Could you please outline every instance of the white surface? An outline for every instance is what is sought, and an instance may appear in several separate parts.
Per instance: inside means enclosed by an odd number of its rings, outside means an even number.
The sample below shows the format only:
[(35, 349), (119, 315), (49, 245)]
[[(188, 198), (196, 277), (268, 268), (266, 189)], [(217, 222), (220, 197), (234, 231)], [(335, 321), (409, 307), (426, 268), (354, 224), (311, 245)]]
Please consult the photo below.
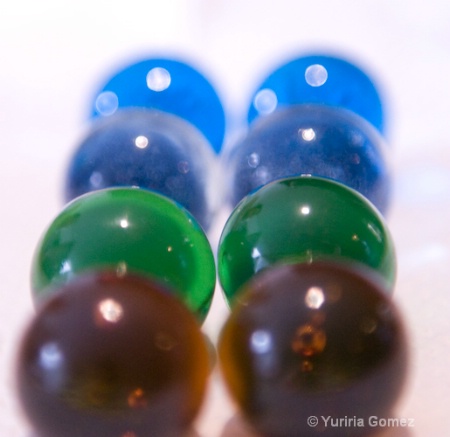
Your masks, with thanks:
[[(399, 411), (399, 416), (414, 418), (415, 427), (408, 430), (410, 436), (418, 437), (447, 435), (450, 423), (447, 405), (450, 401), (450, 300), (448, 287), (450, 252), (448, 224), (450, 217), (450, 83), (450, 3), (445, 0), (414, 1), (370, 0), (363, 1), (229, 0), (182, 0), (110, 2), (23, 0), (1, 4), (0, 9), (0, 206), (0, 274), (0, 436), (27, 437), (28, 429), (17, 408), (12, 383), (14, 351), (24, 323), (32, 313), (28, 281), (32, 252), (42, 232), (61, 207), (60, 198), (61, 184), (67, 159), (83, 130), (91, 91), (118, 64), (144, 54), (173, 53), (193, 59), (214, 81), (232, 119), (245, 113), (250, 90), (266, 71), (290, 54), (317, 48), (330, 49), (360, 63), (377, 77), (391, 108), (389, 137), (396, 174), (396, 194), (388, 221), (398, 248), (399, 274), (395, 297), (405, 315), (410, 330), (413, 362), (409, 388)], [(198, 426), (201, 437), (237, 437), (237, 431), (222, 431), (233, 412), (219, 383), (211, 383), (211, 392)], [(208, 328), (216, 334), (221, 322), (220, 318), (208, 320)], [(219, 299), (218, 314), (222, 315)], [(220, 232), (220, 221), (215, 233)]]

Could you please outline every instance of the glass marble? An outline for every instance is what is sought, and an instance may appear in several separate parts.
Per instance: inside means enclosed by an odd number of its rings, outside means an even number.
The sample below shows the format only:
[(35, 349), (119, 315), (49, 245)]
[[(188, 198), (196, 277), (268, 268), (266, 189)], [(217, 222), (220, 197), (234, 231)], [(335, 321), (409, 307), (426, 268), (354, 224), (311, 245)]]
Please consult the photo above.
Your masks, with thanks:
[(157, 191), (175, 200), (189, 210), (205, 229), (209, 228), (214, 212), (213, 200), (210, 191), (215, 162), (215, 156), (203, 135), (192, 125), (180, 118), (160, 111), (129, 109), (117, 112), (108, 118), (95, 121), (86, 136), (81, 142), (70, 160), (66, 174), (65, 191), (65, 200), (68, 201), (87, 192), (114, 186), (136, 186)]
[(313, 262), (324, 259), (337, 259), (361, 262), (378, 273), (384, 280), (388, 290), (392, 291), (396, 274), (396, 263), (394, 243), (384, 219), (373, 205), (354, 190), (332, 180), (308, 176), (297, 176), (278, 180), (270, 183), (244, 198), (233, 211), (224, 227), (219, 243), (218, 256), (218, 270), (220, 282), (228, 301), (233, 301), (239, 288), (257, 272), (277, 263)]
[(344, 108), (356, 113), (366, 120), (382, 133), (385, 132), (385, 120), (383, 103), (380, 92), (373, 79), (359, 67), (352, 63), (339, 57), (319, 54), (315, 55), (306, 55), (290, 60), (269, 73), (253, 93), (248, 113), (248, 122), (252, 121), (257, 117), (266, 115), (284, 106), (288, 105), (309, 103), (322, 104)]
[(31, 424), (41, 437), (137, 437), (154, 435), (168, 437), (179, 437), (195, 418), (202, 403), (209, 373), (209, 355), (197, 322), (191, 313), (162, 284), (132, 275), (122, 276), (114, 272), (102, 271), (79, 276), (64, 286), (39, 309), (23, 335), (20, 343), (16, 369), (19, 400)]
[(111, 268), (124, 275), (133, 272), (156, 278), (175, 290), (177, 294), (200, 319), (204, 319), (210, 307), (216, 279), (215, 261), (210, 244), (202, 229), (188, 212), (170, 199), (151, 191), (135, 188), (111, 188), (86, 194), (69, 203), (53, 221), (43, 235), (37, 247), (33, 258), (31, 280), (33, 298), (36, 305), (53, 293), (55, 289), (82, 272), (102, 268)]
[(350, 186), (368, 198), (383, 214), (387, 214), (391, 195), (391, 174), (386, 144), (378, 131), (366, 121), (354, 113), (342, 109), (320, 105), (296, 105), (276, 111), (259, 119), (251, 126), (246, 136), (234, 147), (225, 161), (228, 182), (228, 198), (232, 205), (236, 205), (243, 197), (253, 190), (273, 180), (293, 175), (309, 174), (331, 178)]
[[(248, 422), (264, 437), (311, 437), (315, 436), (350, 437), (371, 435), (379, 429), (369, 426), (369, 417), (374, 416), (381, 418), (394, 417), (393, 410), (405, 385), (409, 358), (408, 343), (401, 315), (381, 284), (371, 271), (355, 264), (322, 262), (274, 266), (258, 274), (245, 284), (221, 333), (218, 348), (220, 364), (226, 385)], [(334, 427), (323, 420), (329, 416), (334, 419), (355, 418), (363, 420), (365, 426), (348, 426)], [(307, 425), (310, 415), (318, 418), (317, 427)]]
[(94, 94), (92, 105), (92, 116), (108, 116), (116, 112), (119, 108), (134, 107), (151, 108), (174, 114), (186, 120), (197, 127), (209, 141), (216, 152), (220, 151), (225, 136), (225, 113), (218, 94), (206, 77), (189, 64), (180, 60), (156, 57), (142, 60), (125, 65), (117, 71), (110, 75)]

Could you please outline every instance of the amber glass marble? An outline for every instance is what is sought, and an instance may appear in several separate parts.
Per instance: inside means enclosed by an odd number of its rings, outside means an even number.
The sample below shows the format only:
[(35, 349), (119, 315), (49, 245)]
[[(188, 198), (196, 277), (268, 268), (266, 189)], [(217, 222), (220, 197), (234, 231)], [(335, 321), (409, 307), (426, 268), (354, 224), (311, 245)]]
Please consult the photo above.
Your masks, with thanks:
[(179, 437), (190, 425), (201, 405), (209, 373), (209, 355), (198, 324), (191, 312), (162, 286), (145, 278), (130, 275), (122, 277), (115, 272), (99, 272), (80, 276), (64, 286), (41, 306), (24, 334), (19, 350), (17, 365), (17, 381), (19, 398), (27, 416), (40, 437), (137, 437), (162, 436)]
[[(335, 437), (366, 436), (378, 430), (372, 425), (369, 417), (390, 418), (404, 386), (408, 363), (407, 339), (400, 314), (378, 280), (369, 269), (347, 263), (318, 262), (311, 264), (282, 265), (270, 268), (258, 274), (244, 286), (222, 331), (218, 349), (221, 367), (227, 386), (248, 422), (264, 437)], [(358, 422), (335, 427), (332, 421), (357, 417)]]
[(332, 180), (308, 176), (298, 176), (278, 180), (270, 183), (244, 198), (233, 211), (224, 228), (219, 242), (218, 259), (219, 278), (228, 300), (232, 301), (238, 289), (257, 272), (276, 263), (314, 262), (323, 259), (353, 260), (369, 266), (383, 277), (390, 292), (393, 288), (396, 274), (396, 260), (393, 240), (383, 218), (376, 208), (365, 198), (354, 190)]
[(49, 296), (55, 288), (62, 285), (81, 272), (102, 268), (114, 269), (122, 275), (132, 272), (157, 278), (170, 286), (200, 319), (205, 318), (211, 304), (216, 278), (215, 261), (209, 242), (204, 232), (189, 212), (165, 196), (147, 190), (135, 188), (111, 188), (86, 194), (69, 203), (63, 211), (56, 217), (44, 234), (36, 250), (32, 266), (32, 287), (34, 300), (37, 304)]

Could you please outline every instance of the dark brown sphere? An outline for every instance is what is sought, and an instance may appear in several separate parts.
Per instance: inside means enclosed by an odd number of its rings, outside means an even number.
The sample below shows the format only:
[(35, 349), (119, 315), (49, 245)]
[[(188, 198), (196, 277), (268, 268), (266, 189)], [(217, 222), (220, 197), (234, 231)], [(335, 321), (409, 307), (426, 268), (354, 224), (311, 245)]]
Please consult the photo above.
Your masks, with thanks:
[(209, 373), (209, 356), (200, 328), (193, 315), (164, 287), (148, 280), (127, 275), (119, 278), (116, 273), (102, 272), (78, 277), (66, 285), (39, 310), (25, 333), (20, 346), (17, 365), (17, 378), (19, 398), (26, 414), (39, 435), (43, 437), (145, 437), (180, 436), (190, 425), (201, 405)]
[[(373, 416), (380, 418), (390, 417), (404, 385), (408, 362), (407, 343), (401, 318), (392, 301), (368, 270), (348, 265), (320, 262), (309, 264), (286, 265), (271, 268), (257, 275), (245, 285), (221, 334), (218, 349), (220, 362), (226, 384), (246, 419), (263, 437), (365, 436), (377, 430), (368, 419)], [(329, 419), (348, 419), (342, 426), (334, 427)], [(317, 423), (307, 421), (312, 416), (317, 417)], [(353, 424), (350, 418), (361, 419)]]

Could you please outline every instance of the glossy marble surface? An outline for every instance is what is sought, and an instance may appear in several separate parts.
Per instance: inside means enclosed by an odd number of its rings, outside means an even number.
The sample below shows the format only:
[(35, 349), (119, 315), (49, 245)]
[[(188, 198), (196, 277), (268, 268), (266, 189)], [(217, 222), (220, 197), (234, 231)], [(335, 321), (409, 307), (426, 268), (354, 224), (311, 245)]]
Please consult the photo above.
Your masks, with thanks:
[(73, 155), (68, 164), (65, 186), (65, 200), (68, 201), (87, 192), (115, 186), (136, 186), (154, 190), (176, 201), (188, 209), (205, 229), (210, 226), (213, 214), (213, 200), (211, 196), (212, 175), (215, 167), (215, 158), (210, 146), (197, 129), (183, 119), (160, 111), (152, 110), (124, 109), (117, 112), (111, 116), (94, 121), (85, 137), (75, 149)]
[(42, 302), (58, 287), (82, 272), (100, 268), (110, 268), (121, 274), (133, 272), (156, 278), (173, 288), (174, 292), (203, 320), (206, 316), (211, 303), (216, 280), (214, 259), (208, 239), (193, 217), (185, 210), (169, 199), (156, 193), (136, 188), (112, 188), (86, 194), (67, 205), (51, 223), (45, 232), (36, 248), (31, 269), (31, 285), (35, 304)]
[[(22, 329), (34, 312), (30, 297), (29, 274), (32, 256), (42, 232), (61, 210), (61, 196), (67, 162), (80, 135), (88, 129), (86, 117), (92, 103), (90, 98), (114, 68), (158, 52), (198, 60), (215, 82), (229, 115), (245, 123), (252, 92), (268, 71), (301, 53), (332, 53), (355, 61), (379, 80), (389, 113), (386, 119), (393, 162), (393, 194), (388, 221), (397, 248), (398, 274), (393, 297), (403, 311), (411, 341), (411, 377), (394, 417), (414, 418), (414, 427), (386, 429), (382, 437), (416, 437), (445, 436), (450, 428), (449, 401), (450, 301), (448, 297), (448, 268), (450, 260), (450, 236), (447, 229), (450, 216), (450, 137), (448, 127), (449, 78), (450, 2), (442, 0), (398, 2), (379, 0), (375, 2), (331, 1), (305, 3), (292, 0), (248, 0), (244, 2), (173, 0), (159, 2), (131, 0), (106, 7), (104, 3), (80, 0), (68, 7), (52, 0), (5, 2), (0, 17), (1, 54), (4, 68), (0, 69), (1, 230), (0, 261), (2, 280), (0, 297), (0, 436), (31, 437), (32, 433), (17, 404), (12, 378), (15, 370), (13, 360)], [(201, 414), (194, 426), (200, 437), (245, 437), (254, 436), (242, 422), (220, 378), (214, 371)], [(214, 339), (227, 311), (219, 286), (204, 329)], [(209, 232), (215, 245), (229, 210), (221, 211)]]
[(112, 72), (98, 91), (94, 95), (92, 105), (92, 115), (97, 116), (109, 116), (121, 108), (130, 107), (136, 107), (151, 108), (174, 114), (186, 120), (197, 127), (209, 141), (216, 152), (220, 151), (225, 135), (225, 114), (218, 94), (204, 74), (185, 61), (163, 57), (151, 57), (122, 66), (118, 71)]
[(113, 271), (80, 276), (64, 286), (40, 308), (24, 333), (20, 343), (17, 359), (16, 377), (20, 402), (35, 431), (42, 437), (113, 437), (158, 435), (174, 437), (190, 426), (202, 403), (209, 374), (209, 357), (198, 323), (189, 311), (161, 285), (133, 275), (122, 276)]
[(332, 55), (318, 54), (305, 54), (289, 60), (271, 71), (254, 92), (248, 114), (249, 122), (260, 116), (264, 116), (282, 107), (299, 104), (310, 103), (322, 104), (347, 109), (359, 115), (365, 119), (381, 132), (384, 132), (385, 118), (382, 97), (373, 79), (361, 68), (349, 60)]
[(246, 136), (235, 144), (227, 159), (223, 159), (225, 179), (228, 183), (228, 196), (231, 204), (235, 205), (247, 194), (272, 180), (293, 175), (306, 174), (331, 178), (347, 185), (364, 195), (384, 214), (388, 213), (391, 195), (391, 170), (392, 150), (387, 147), (379, 132), (365, 120), (351, 112), (342, 109), (320, 105), (294, 105), (279, 109), (252, 124)]
[(256, 273), (276, 263), (314, 262), (318, 260), (332, 258), (357, 261), (370, 267), (383, 277), (390, 291), (394, 288), (396, 272), (396, 259), (394, 242), (385, 221), (376, 209), (363, 197), (353, 190), (337, 182), (322, 178), (302, 176), (282, 179), (268, 184), (243, 199), (231, 214), (223, 230), (220, 240), (218, 252), (218, 270), (220, 282), (229, 301), (233, 301), (237, 295), (239, 288)]
[[(408, 347), (402, 319), (393, 302), (379, 283), (374, 281), (370, 271), (346, 264), (318, 263), (286, 265), (268, 269), (252, 278), (243, 288), (222, 331), (218, 346), (220, 362), (227, 386), (248, 422), (265, 437), (328, 436), (367, 436), (377, 430), (372, 417), (391, 417), (393, 408), (401, 395), (406, 379), (408, 364)], [(345, 418), (359, 418), (359, 423), (348, 422), (347, 426), (332, 426), (332, 419)]]

